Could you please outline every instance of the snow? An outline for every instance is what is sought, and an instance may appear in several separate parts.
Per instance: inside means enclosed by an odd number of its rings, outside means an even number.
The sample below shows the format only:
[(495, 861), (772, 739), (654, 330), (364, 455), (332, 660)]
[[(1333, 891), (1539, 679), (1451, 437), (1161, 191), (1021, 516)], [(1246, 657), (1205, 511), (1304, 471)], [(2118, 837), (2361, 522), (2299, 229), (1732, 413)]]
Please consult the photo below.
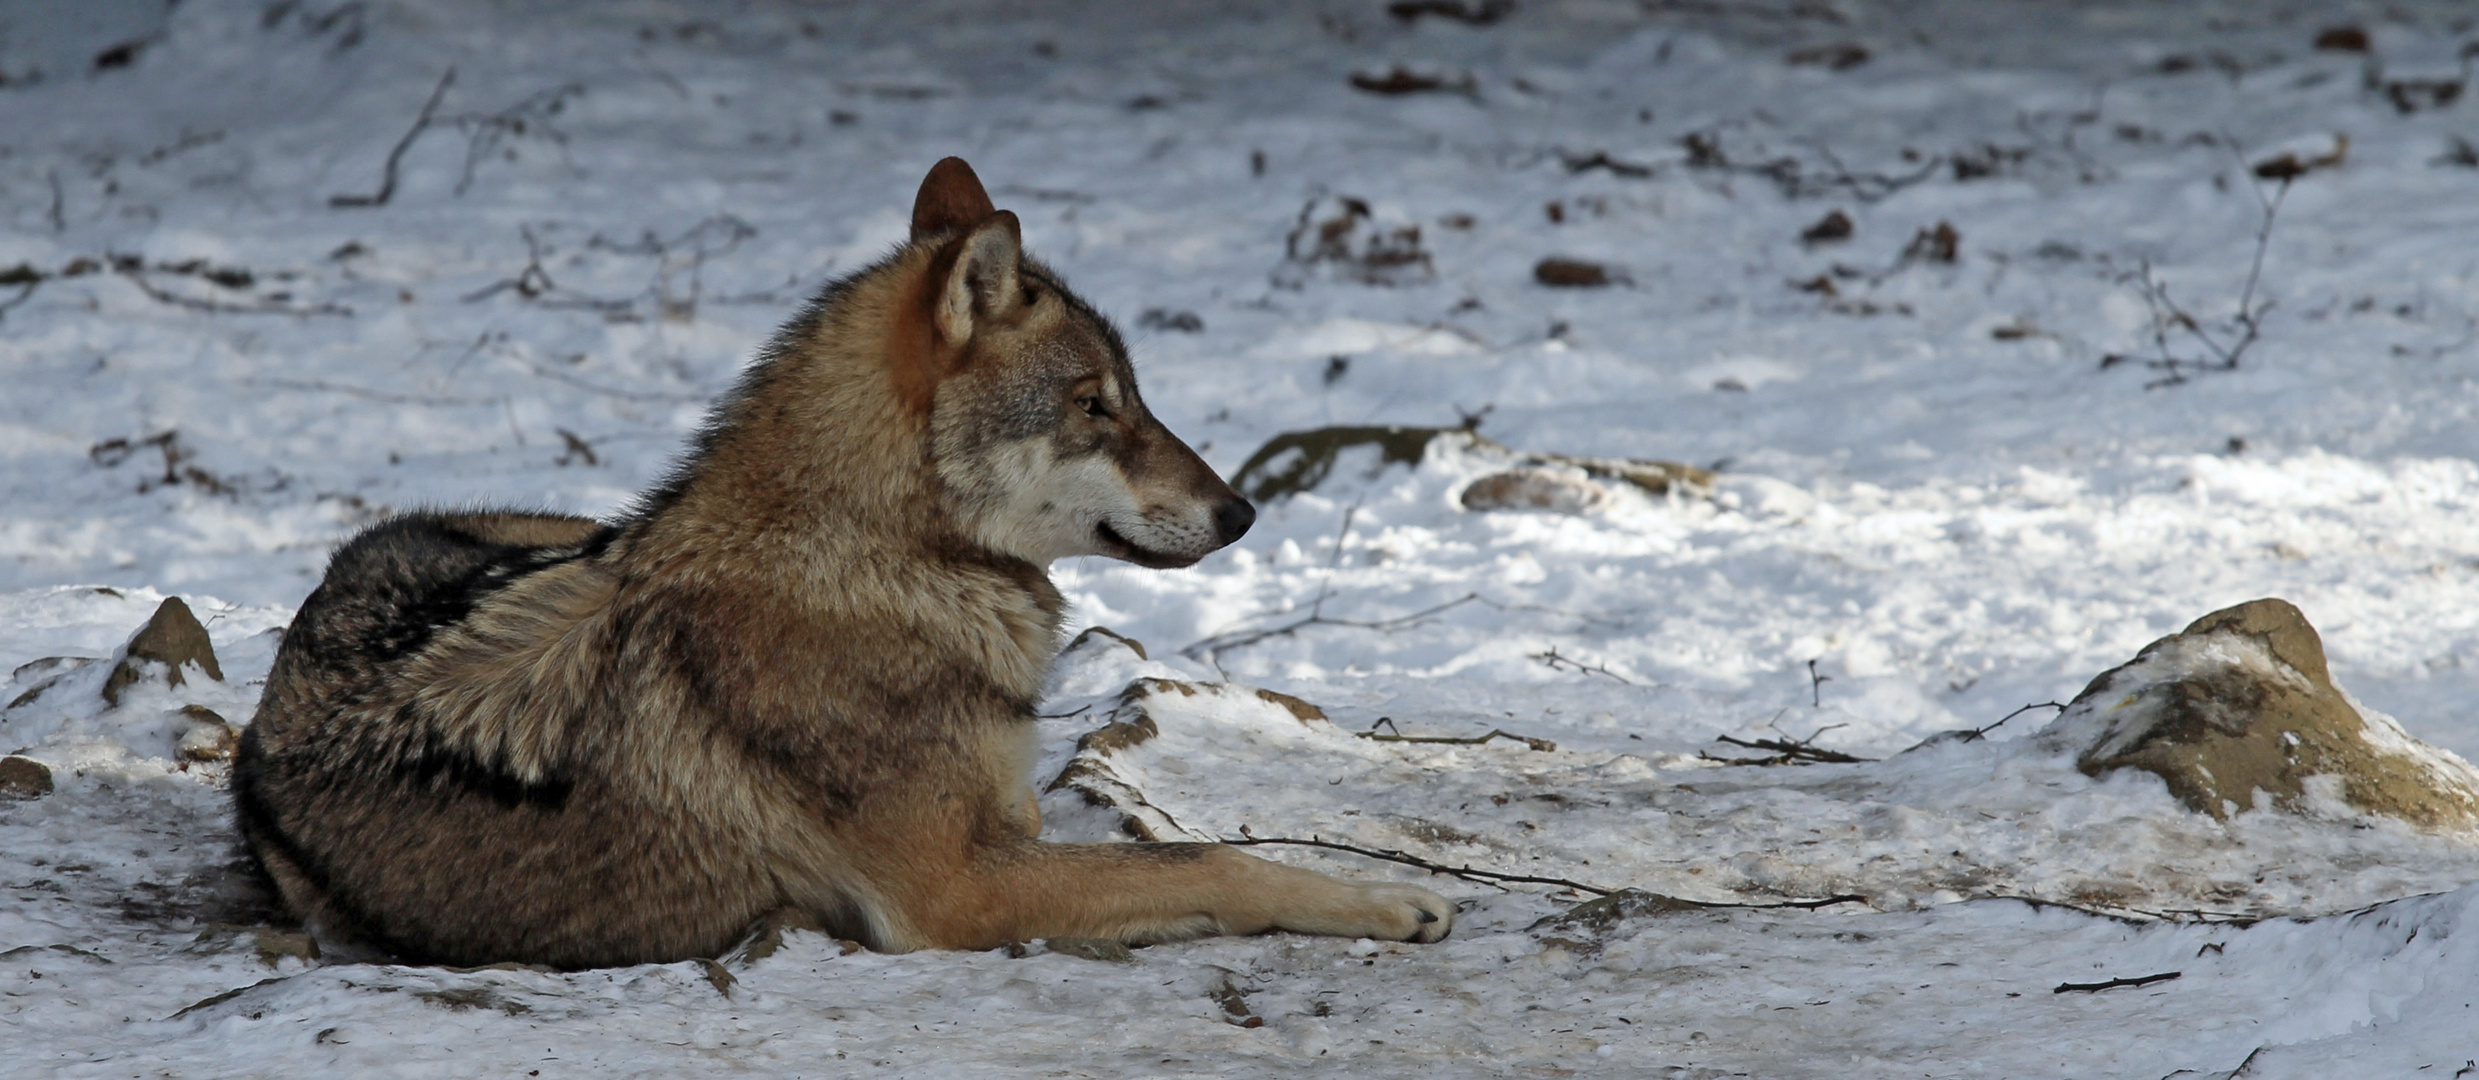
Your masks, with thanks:
[[(2209, 820), (2142, 774), (2089, 778), (2032, 735), (2053, 711), (2036, 708), (1974, 742), (1924, 740), (2055, 701), (2201, 614), (2262, 595), (2298, 603), (2375, 730), (2479, 758), (2479, 379), (2479, 179), (2469, 96), (2436, 102), (2479, 28), (2458, 4), (1528, 3), (1490, 26), (1391, 18), (1381, 4), (1009, 5), (342, 4), (197, 0), (0, 8), (0, 282), (21, 263), (42, 281), (0, 285), (0, 630), (1, 700), (0, 747), (50, 764), (59, 790), (0, 812), (0, 1075), (851, 1075), (1438, 1075), (1888, 1076), (2452, 1076), (2479, 1055), (2479, 841), (2316, 808)], [(1243, 542), (1185, 572), (1079, 560), (1055, 568), (1077, 620), (1143, 641), (1151, 660), (1098, 636), (1061, 660), (1043, 726), (1046, 781), (1139, 677), (1278, 689), (1326, 711), (1310, 722), (1237, 689), (1147, 699), (1162, 734), (1106, 763), (1122, 787), (1190, 836), (1320, 837), (1474, 867), (1740, 905), (1864, 895), (1866, 903), (1637, 914), (1592, 931), (1532, 926), (1589, 894), (1465, 881), (1339, 853), (1260, 845), (1255, 853), (1356, 877), (1422, 881), (1465, 906), (1453, 938), (1429, 947), (1274, 936), (1149, 948), (1124, 965), (1047, 952), (876, 956), (797, 932), (772, 957), (728, 963), (729, 995), (696, 963), (569, 973), (403, 967), (345, 953), (263, 960), (222, 786), (222, 766), (178, 760), (181, 704), (246, 722), (282, 627), (340, 539), (395, 508), (499, 503), (608, 514), (662, 473), (714, 394), (803, 297), (899, 240), (921, 171), (948, 152), (968, 157), (1041, 255), (1128, 330), (1152, 408), (1226, 473), (1275, 434), (1330, 424), (1460, 424), (1518, 452), (1676, 460), (1719, 470), (1712, 491), (1655, 496), (1610, 480), (1584, 513), (1463, 510), (1459, 492), (1509, 459), (1440, 440), (1415, 467), (1350, 458), (1313, 491), (1269, 503)], [(105, 710), (103, 661), (171, 594), (208, 625), (229, 680), (147, 685)], [(1354, 201), (1352, 253), (1418, 228), (1417, 259), (1375, 276), (1286, 242)], [(1720, 737), (1808, 738), (1874, 763), (1727, 767)], [(1053, 837), (1101, 838), (1118, 817), (1063, 790), (1043, 802)], [(1532, 274), (1551, 255), (1606, 263), (1616, 285), (1551, 289)], [(1400, 67), (1469, 89), (1388, 97), (1348, 85)], [(1507, 731), (1556, 745), (1378, 742), (1371, 729), (1429, 737)], [(387, 161), (434, 91), (440, 103), (375, 208)], [(2251, 166), (2326, 156), (2347, 151), (2282, 187)], [(2368, 30), (2370, 55), (2310, 47), (2341, 24)], [(2229, 372), (2166, 303), (2224, 347), (2259, 329)], [(1847, 42), (1868, 52), (1855, 67), (1785, 59)], [(1801, 241), (1831, 210), (1852, 221), (1847, 241)], [(2055, 987), (2174, 972), (2179, 978), (2085, 993)]]

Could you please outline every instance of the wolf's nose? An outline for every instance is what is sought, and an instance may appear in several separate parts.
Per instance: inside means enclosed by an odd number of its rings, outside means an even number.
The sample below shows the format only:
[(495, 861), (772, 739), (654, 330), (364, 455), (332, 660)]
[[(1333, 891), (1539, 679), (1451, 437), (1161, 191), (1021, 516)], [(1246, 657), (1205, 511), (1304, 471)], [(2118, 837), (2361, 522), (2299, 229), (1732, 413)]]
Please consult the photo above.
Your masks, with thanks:
[(1253, 505), (1244, 498), (1235, 497), (1220, 505), (1215, 512), (1215, 521), (1219, 531), (1221, 544), (1227, 545), (1237, 540), (1249, 530), (1257, 516)]

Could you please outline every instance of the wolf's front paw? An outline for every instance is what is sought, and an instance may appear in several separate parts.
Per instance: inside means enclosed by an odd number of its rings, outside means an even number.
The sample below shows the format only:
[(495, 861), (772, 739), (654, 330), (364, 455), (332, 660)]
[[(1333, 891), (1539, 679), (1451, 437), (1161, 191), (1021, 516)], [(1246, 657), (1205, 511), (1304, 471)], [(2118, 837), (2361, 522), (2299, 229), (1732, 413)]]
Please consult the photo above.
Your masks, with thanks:
[(1359, 886), (1373, 927), (1361, 936), (1386, 940), (1431, 943), (1444, 939), (1451, 930), (1456, 910), (1452, 902), (1428, 890), (1409, 885), (1377, 884)]

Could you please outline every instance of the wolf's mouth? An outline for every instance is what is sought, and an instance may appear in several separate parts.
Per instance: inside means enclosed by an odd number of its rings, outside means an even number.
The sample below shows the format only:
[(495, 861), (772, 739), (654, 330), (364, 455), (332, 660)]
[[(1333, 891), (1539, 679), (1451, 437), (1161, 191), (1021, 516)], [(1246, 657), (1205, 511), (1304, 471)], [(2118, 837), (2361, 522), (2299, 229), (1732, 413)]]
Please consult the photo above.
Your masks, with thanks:
[(1110, 555), (1145, 567), (1162, 569), (1183, 567), (1194, 564), (1199, 559), (1154, 551), (1143, 547), (1130, 540), (1105, 521), (1096, 524), (1095, 531)]

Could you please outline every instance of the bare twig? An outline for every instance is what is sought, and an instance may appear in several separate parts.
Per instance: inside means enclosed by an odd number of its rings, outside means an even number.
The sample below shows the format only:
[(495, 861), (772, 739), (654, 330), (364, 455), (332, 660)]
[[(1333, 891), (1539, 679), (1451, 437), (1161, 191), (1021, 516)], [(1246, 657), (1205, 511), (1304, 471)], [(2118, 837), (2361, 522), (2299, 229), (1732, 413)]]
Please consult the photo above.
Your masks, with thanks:
[(2051, 701), (2024, 705), (1996, 721), (1983, 727), (1963, 730), (1955, 734), (1956, 741), (1964, 742), (1979, 741), (1989, 733), (2013, 718), (2034, 709), (2051, 708), (2062, 712), (2068, 705)]
[(1179, 650), (1181, 655), (1194, 659), (1203, 658), (1217, 665), (1220, 655), (1230, 650), (1245, 647), (1275, 638), (1291, 636), (1308, 627), (1322, 625), (1390, 632), (1411, 626), (1450, 609), (1482, 599), (1479, 593), (1469, 593), (1455, 599), (1395, 618), (1378, 620), (1357, 620), (1326, 618), (1316, 609), (1306, 617), (1284, 625), (1260, 630), (1213, 636)]
[(1571, 668), (1581, 673), (1604, 675), (1627, 685), (1634, 685), (1632, 681), (1608, 669), (1605, 664), (1586, 664), (1571, 657), (1561, 655), (1554, 644), (1542, 653), (1530, 654), (1530, 658), (1538, 660), (1553, 670), (1566, 670)]
[(112, 261), (114, 271), (129, 280), (151, 299), (161, 303), (201, 312), (217, 314), (263, 314), (301, 317), (324, 316), (351, 317), (354, 313), (351, 308), (333, 303), (303, 305), (274, 300), (264, 300), (251, 304), (235, 304), (168, 291), (155, 284), (147, 277), (148, 269), (134, 257), (114, 257)]
[(384, 163), (381, 183), (377, 191), (369, 195), (355, 195), (343, 194), (331, 196), (329, 203), (332, 208), (355, 208), (384, 206), (391, 200), (397, 186), (401, 160), (413, 142), (433, 124), (436, 111), (445, 94), (455, 81), (457, 69), (451, 65), (444, 73), (412, 125), (391, 149)]
[(20, 288), (17, 294), (8, 300), (0, 303), (0, 321), (4, 321), (8, 313), (29, 300), (45, 279), (39, 276), (20, 282)]
[(1832, 677), (1819, 672), (1817, 667), (1818, 659), (1813, 658), (1806, 662), (1807, 671), (1811, 682), (1812, 702), (1812, 707), (1821, 709), (1821, 686), (1823, 682), (1830, 681)]
[(1707, 759), (1736, 765), (1745, 764), (1762, 765), (1820, 763), (1863, 763), (1875, 760), (1813, 746), (1811, 741), (1825, 730), (1842, 725), (1832, 725), (1804, 739), (1791, 738), (1744, 740), (1728, 735), (1717, 736), (1717, 741), (1737, 746), (1772, 751), (1777, 756), (1763, 759), (1737, 759), (1716, 757), (1708, 752), (1702, 755)]
[(584, 85), (572, 83), (536, 93), (500, 112), (488, 114), (464, 114), (450, 119), (459, 129), (468, 133), (467, 155), (454, 194), (461, 197), (471, 187), (477, 165), (498, 148), (502, 140), (509, 135), (524, 136), (530, 129), (539, 131), (556, 145), (565, 146), (566, 137), (550, 125), (549, 120), (564, 109), (568, 100), (585, 92)]
[(1241, 839), (1222, 839), (1222, 843), (1231, 846), (1282, 845), (1313, 847), (1350, 853), (1423, 869), (1435, 874), (1442, 874), (1502, 888), (1504, 883), (1522, 883), (1552, 885), (1605, 897), (1617, 891), (1562, 878), (1502, 873), (1469, 867), (1453, 867), (1392, 849), (1375, 849), (1314, 838), (1255, 837), (1243, 826)]
[(1831, 171), (1810, 172), (1797, 157), (1786, 155), (1756, 164), (1735, 160), (1725, 152), (1716, 129), (1685, 134), (1679, 142), (1687, 154), (1685, 165), (1691, 169), (1737, 173), (1760, 177), (1773, 182), (1785, 198), (1813, 197), (1843, 191), (1863, 202), (1874, 202), (1931, 178), (1948, 163), (1943, 155), (1931, 155), (1914, 170), (1903, 174), (1857, 173), (1850, 170), (1825, 145), (1814, 146)]
[[(1404, 734), (1389, 717), (1381, 717), (1368, 731), (1355, 733), (1356, 737), (1385, 742), (1467, 745), (1479, 745), (1501, 738), (1523, 742), (1533, 751), (1553, 752), (1558, 748), (1553, 740), (1531, 737), (1496, 729), (1480, 736), (1416, 736)], [(1381, 726), (1393, 729), (1394, 734), (1379, 734), (1376, 729)]]
[[(1508, 883), (1543, 884), (1606, 897), (1622, 891), (1555, 877), (1502, 873), (1465, 866), (1455, 867), (1393, 849), (1376, 849), (1317, 838), (1257, 837), (1244, 825), (1241, 839), (1223, 839), (1219, 842), (1231, 846), (1280, 845), (1302, 846), (1350, 853), (1412, 867), (1502, 889)], [(1681, 900), (1677, 901), (1697, 908), (1762, 910), (1769, 909), (1815, 910), (1847, 903), (1867, 903), (1866, 897), (1856, 894), (1840, 894), (1816, 899), (1761, 903)]]
[[(2283, 175), (2270, 197), (2255, 191), (2262, 210), (2248, 274), (2243, 285), (2236, 314), (2230, 320), (2235, 326), (2234, 336), (2225, 342), (2172, 297), (2167, 283), (2159, 278), (2147, 259), (2129, 279), (2151, 310), (2153, 343), (2156, 356), (2144, 360), (2146, 368), (2165, 373), (2144, 386), (2148, 390), (2185, 384), (2193, 374), (2237, 371), (2248, 349), (2259, 339), (2263, 317), (2274, 303), (2254, 301), (2270, 240), (2280, 209), (2295, 178)], [(2202, 346), (2208, 357), (2180, 357), (2171, 346), (2172, 331), (2182, 331)], [(2135, 358), (2120, 354), (2104, 355), (2101, 366), (2105, 369)]]
[(57, 168), (46, 172), (51, 196), (47, 216), (53, 231), (57, 233), (65, 231), (65, 199)]
[(2142, 976), (2115, 978), (2095, 983), (2061, 983), (2053, 989), (2053, 993), (2080, 992), (2094, 992), (2123, 987), (2137, 987), (2159, 982), (2174, 980), (2182, 977), (2182, 972), (2171, 971)]
[(434, 406), (499, 406), (502, 398), (413, 394), (323, 381), (252, 377), (243, 379), (242, 385), (304, 392), (333, 393), (390, 404)]

